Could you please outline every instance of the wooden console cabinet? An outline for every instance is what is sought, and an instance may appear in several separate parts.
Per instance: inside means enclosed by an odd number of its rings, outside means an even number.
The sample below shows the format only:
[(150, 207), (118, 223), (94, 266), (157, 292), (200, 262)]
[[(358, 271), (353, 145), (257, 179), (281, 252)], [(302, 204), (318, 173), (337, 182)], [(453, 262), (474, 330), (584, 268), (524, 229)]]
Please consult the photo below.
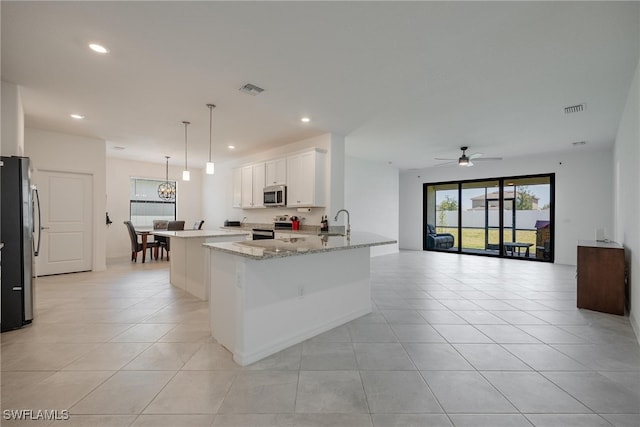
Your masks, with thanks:
[(577, 307), (611, 314), (624, 315), (625, 305), (625, 255), (623, 246), (613, 242), (587, 241), (579, 241), (577, 249)]

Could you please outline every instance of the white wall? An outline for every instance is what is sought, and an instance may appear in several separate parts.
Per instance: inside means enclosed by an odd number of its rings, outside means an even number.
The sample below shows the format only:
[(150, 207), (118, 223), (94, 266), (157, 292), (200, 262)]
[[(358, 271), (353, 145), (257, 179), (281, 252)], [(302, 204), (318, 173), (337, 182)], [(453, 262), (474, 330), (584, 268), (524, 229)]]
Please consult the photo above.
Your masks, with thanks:
[[(301, 216), (305, 218), (304, 224), (319, 226), (322, 215), (329, 215), (343, 207), (344, 195), (344, 138), (337, 135), (326, 134), (300, 141), (245, 157), (233, 162), (216, 164), (215, 175), (207, 175), (203, 173), (203, 209), (204, 219), (210, 224), (222, 226), (225, 219), (234, 220), (242, 220), (245, 216), (248, 223), (271, 223), (275, 215), (285, 214)], [(322, 208), (313, 208), (311, 213), (298, 213), (296, 209), (288, 208), (242, 209), (232, 207), (232, 169), (247, 164), (285, 156), (290, 153), (304, 150), (310, 148), (318, 148), (326, 150), (325, 172), (326, 206)]]
[[(127, 230), (123, 223), (130, 219), (130, 178), (136, 178), (165, 179), (165, 164), (151, 163), (108, 157), (106, 163), (107, 187), (106, 209), (113, 223), (107, 229), (107, 258), (130, 256), (130, 242)], [(202, 207), (202, 169), (191, 169), (191, 180), (187, 182), (181, 181), (183, 167), (169, 165), (169, 179), (177, 181), (177, 210), (176, 215), (178, 220), (185, 220), (185, 228), (191, 228), (194, 222), (203, 218)], [(204, 229), (219, 225), (205, 222)]]
[(589, 150), (588, 146), (557, 154), (482, 163), (478, 161), (473, 167), (465, 168), (456, 166), (432, 168), (416, 171), (403, 172), (400, 176), (400, 248), (405, 249), (422, 250), (423, 183), (548, 173), (556, 173), (555, 191), (555, 263), (576, 265), (576, 246), (578, 240), (594, 240), (596, 228), (605, 228), (607, 238), (612, 238), (614, 228), (613, 211), (613, 150), (599, 151)]
[(105, 215), (106, 177), (105, 167), (106, 149), (105, 141), (96, 139), (30, 128), (25, 128), (25, 156), (30, 157), (34, 171), (33, 180), (36, 185), (42, 184), (38, 182), (40, 170), (88, 174), (93, 176), (93, 271), (106, 270), (105, 240), (106, 236)]
[[(398, 193), (399, 185), (399, 170), (386, 164), (376, 163), (350, 156), (346, 156), (345, 193), (345, 206), (350, 211), (352, 231), (364, 231), (374, 233), (397, 240), (398, 239), (399, 207)], [(371, 247), (371, 255), (375, 256), (398, 252), (398, 244)]]
[(21, 91), (20, 87), (10, 83), (2, 81), (1, 88), (1, 140), (0, 153), (4, 156), (24, 156), (24, 114), (21, 96)]
[(640, 193), (640, 174), (637, 169), (640, 162), (640, 111), (639, 102), (640, 96), (640, 63), (635, 74), (617, 134), (614, 152), (615, 208), (615, 240), (624, 245), (629, 272), (630, 294), (630, 319), (637, 336), (640, 342)]

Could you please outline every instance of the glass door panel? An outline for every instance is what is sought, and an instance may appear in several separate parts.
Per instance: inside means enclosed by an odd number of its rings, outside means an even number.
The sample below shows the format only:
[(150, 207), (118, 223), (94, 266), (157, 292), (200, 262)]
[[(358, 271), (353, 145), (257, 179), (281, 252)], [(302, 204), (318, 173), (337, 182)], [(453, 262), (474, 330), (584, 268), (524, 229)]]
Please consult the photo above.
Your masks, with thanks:
[[(511, 215), (507, 215), (505, 208), (505, 242), (509, 242), (513, 250), (511, 251), (505, 246), (506, 255), (546, 260), (550, 260), (552, 244), (551, 239), (551, 176), (539, 176), (523, 178), (505, 179), (505, 202), (507, 197), (507, 187), (511, 197)], [(511, 234), (507, 240), (507, 229), (511, 229)], [(507, 228), (507, 216), (511, 218)]]
[(499, 241), (499, 180), (490, 181), (466, 182), (461, 184), (461, 215), (462, 219), (460, 244), (463, 252), (499, 255)]
[(451, 251), (457, 251), (459, 239), (458, 236), (458, 209), (459, 205), (458, 188), (458, 183), (449, 184), (431, 185), (427, 187), (426, 198), (426, 224), (424, 224), (425, 236), (425, 246), (428, 250)]

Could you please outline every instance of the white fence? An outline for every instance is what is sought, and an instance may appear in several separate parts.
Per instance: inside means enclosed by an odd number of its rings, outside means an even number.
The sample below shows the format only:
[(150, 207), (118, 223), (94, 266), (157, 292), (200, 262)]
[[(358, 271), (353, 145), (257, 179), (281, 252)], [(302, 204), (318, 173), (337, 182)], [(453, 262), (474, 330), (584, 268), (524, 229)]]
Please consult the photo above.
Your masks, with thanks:
[[(521, 230), (528, 229), (535, 230), (536, 221), (541, 220), (550, 221), (550, 210), (516, 210), (516, 228)], [(466, 228), (485, 228), (485, 210), (469, 210), (467, 211), (462, 211), (462, 225)], [(436, 211), (436, 221), (437, 227), (458, 227), (458, 211)], [(499, 210), (489, 210), (489, 220), (488, 225), (491, 227), (499, 227)], [(511, 228), (513, 219), (511, 210), (504, 210), (504, 228)]]

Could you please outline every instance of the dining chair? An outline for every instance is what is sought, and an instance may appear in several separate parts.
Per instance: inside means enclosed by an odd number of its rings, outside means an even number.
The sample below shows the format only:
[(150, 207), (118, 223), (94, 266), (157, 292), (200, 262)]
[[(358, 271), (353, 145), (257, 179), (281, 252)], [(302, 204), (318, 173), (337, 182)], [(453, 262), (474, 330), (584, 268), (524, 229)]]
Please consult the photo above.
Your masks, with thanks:
[[(126, 226), (130, 237), (131, 245), (131, 261), (137, 262), (137, 254), (143, 250), (143, 246), (141, 242), (138, 242), (138, 237), (136, 233), (135, 228), (131, 221), (123, 221)], [(152, 260), (152, 250), (159, 247), (159, 244), (156, 242), (147, 242), (146, 246), (149, 251), (149, 256)]]
[[(164, 245), (167, 241), (167, 237), (161, 236), (154, 236), (154, 241), (158, 243), (158, 248), (155, 250), (160, 250), (160, 258), (163, 259), (164, 255)], [(153, 230), (167, 230), (169, 221), (167, 220), (153, 220)], [(157, 260), (157, 253), (156, 258)]]
[(196, 230), (201, 230), (203, 225), (205, 221), (203, 220), (199, 220), (201, 221), (196, 221), (193, 226), (193, 229)]
[[(167, 226), (167, 230), (170, 231), (179, 231), (184, 230), (185, 222), (186, 221), (169, 221)], [(161, 246), (161, 248), (167, 251), (167, 261), (171, 260), (170, 259), (170, 243), (171, 239), (167, 238), (165, 243)]]

